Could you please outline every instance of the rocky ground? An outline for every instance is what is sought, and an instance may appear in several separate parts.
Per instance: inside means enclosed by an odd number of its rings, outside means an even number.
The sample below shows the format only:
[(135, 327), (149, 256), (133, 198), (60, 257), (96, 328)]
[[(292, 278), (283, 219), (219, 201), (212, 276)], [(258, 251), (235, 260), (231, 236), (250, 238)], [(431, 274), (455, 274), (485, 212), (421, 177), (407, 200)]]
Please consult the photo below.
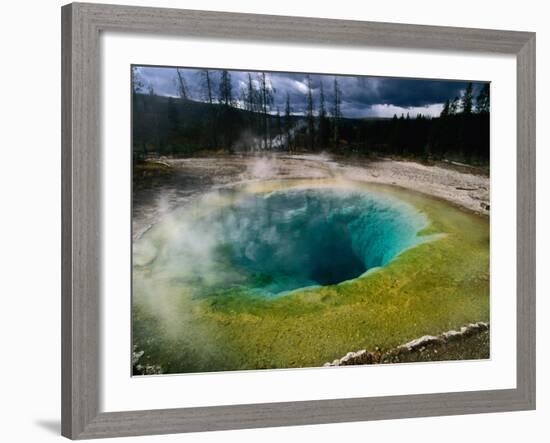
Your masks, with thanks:
[(459, 330), (452, 330), (437, 336), (426, 335), (390, 350), (383, 351), (378, 348), (372, 351), (362, 350), (355, 352), (350, 352), (340, 359), (325, 363), (324, 367), (369, 364), (392, 363), (402, 363), (428, 361), (457, 360), (473, 360), (490, 358), (489, 349), (490, 332), (488, 323), (479, 322), (464, 326)]
[(264, 180), (315, 178), (339, 178), (399, 186), (444, 199), (454, 204), (480, 214), (489, 215), (489, 178), (483, 170), (463, 165), (441, 162), (429, 166), (411, 161), (399, 161), (388, 159), (342, 158), (326, 155), (299, 155), (279, 154), (259, 155), (234, 155), (179, 159), (161, 158), (149, 161), (146, 168), (137, 167), (134, 172), (133, 215), (133, 239), (137, 239), (166, 212), (187, 202), (204, 191), (215, 188), (249, 181)]

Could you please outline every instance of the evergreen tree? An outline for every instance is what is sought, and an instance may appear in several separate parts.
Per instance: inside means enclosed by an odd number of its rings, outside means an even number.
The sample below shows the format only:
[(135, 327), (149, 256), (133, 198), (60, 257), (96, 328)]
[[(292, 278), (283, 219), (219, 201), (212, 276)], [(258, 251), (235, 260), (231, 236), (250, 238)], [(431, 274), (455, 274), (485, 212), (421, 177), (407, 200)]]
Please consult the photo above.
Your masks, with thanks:
[(253, 80), (250, 71), (247, 77), (247, 81), (246, 85), (243, 89), (243, 101), (245, 110), (249, 111), (249, 125), (253, 132), (259, 132), (260, 122), (259, 115), (260, 117), (260, 108), (259, 110), (260, 99), (258, 91)]
[[(465, 89), (461, 96), (444, 101), (439, 118), (432, 118), (428, 115), (407, 113), (394, 114), (392, 119), (342, 118), (342, 94), (337, 76), (326, 93), (322, 77), (311, 75), (302, 77), (306, 88), (295, 104), (301, 112), (299, 117), (293, 115), (291, 89), (280, 102), (279, 107), (275, 106), (275, 92), (270, 82), (269, 73), (249, 73), (239, 89), (239, 100), (235, 101), (234, 92), (231, 87), (231, 71), (202, 70), (193, 84), (194, 89), (188, 89), (185, 79), (189, 79), (186, 69), (172, 69), (173, 97), (162, 95), (142, 75), (139, 67), (132, 67), (132, 134), (134, 158), (139, 161), (144, 155), (189, 154), (201, 149), (222, 148), (229, 152), (236, 148), (272, 147), (291, 151), (297, 146), (317, 151), (331, 147), (349, 146), (351, 152), (359, 153), (376, 152), (388, 155), (406, 155), (415, 158), (434, 158), (486, 164), (489, 158), (490, 83), (464, 85)], [(190, 100), (189, 92), (196, 99)]]
[(459, 107), (459, 97), (457, 96), (450, 102), (449, 109), (449, 115), (455, 115), (458, 113)]
[(490, 83), (485, 83), (481, 89), (476, 99), (476, 112), (481, 113), (489, 113), (490, 107)]
[(463, 97), (462, 98), (462, 111), (464, 114), (468, 115), (472, 113), (473, 103), (473, 86), (471, 82), (468, 84)]
[(325, 100), (323, 82), (321, 79), (320, 84), (320, 89), (319, 108), (319, 116), (321, 119), (326, 117), (326, 111)]
[(441, 112), (440, 117), (448, 117), (450, 113), (450, 104), (449, 100), (446, 100), (446, 101)]
[[(133, 122), (137, 121), (146, 108), (146, 100), (144, 99), (145, 95), (143, 93), (145, 89), (145, 82), (142, 77), (139, 68), (133, 65), (131, 69), (132, 79), (132, 106)], [(147, 132), (143, 125), (139, 125), (133, 124), (132, 132), (135, 143), (134, 150), (137, 157), (145, 156), (147, 153), (146, 141), (147, 137)], [(138, 138), (141, 142), (140, 144), (141, 153), (135, 148), (138, 144), (137, 142)], [(138, 98), (140, 104), (141, 106), (138, 105)]]
[(219, 102), (226, 106), (231, 106), (233, 103), (232, 93), (231, 76), (227, 70), (223, 70), (220, 75), (219, 94)]
[(132, 89), (134, 93), (141, 93), (145, 87), (145, 83), (140, 72), (139, 67), (133, 66), (132, 67), (131, 71), (132, 77)]

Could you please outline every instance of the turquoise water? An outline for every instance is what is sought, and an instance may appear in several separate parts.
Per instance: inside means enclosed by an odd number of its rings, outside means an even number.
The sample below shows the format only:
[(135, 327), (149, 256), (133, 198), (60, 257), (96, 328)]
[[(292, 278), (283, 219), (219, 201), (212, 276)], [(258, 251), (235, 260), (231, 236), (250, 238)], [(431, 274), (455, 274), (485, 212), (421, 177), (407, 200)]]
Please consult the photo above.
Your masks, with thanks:
[(185, 208), (172, 214), (168, 221), (159, 224), (139, 242), (134, 251), (134, 262), (162, 275), (162, 279), (191, 288), (194, 296), (222, 295), (227, 291), (243, 291), (266, 297), (280, 295), (299, 288), (332, 285), (358, 277), (370, 270), (387, 264), (400, 253), (426, 239), (416, 234), (428, 225), (426, 217), (408, 204), (394, 197), (370, 191), (340, 188), (283, 189), (268, 193), (232, 193), (224, 204), (220, 204), (218, 199), (202, 199), (193, 209)]

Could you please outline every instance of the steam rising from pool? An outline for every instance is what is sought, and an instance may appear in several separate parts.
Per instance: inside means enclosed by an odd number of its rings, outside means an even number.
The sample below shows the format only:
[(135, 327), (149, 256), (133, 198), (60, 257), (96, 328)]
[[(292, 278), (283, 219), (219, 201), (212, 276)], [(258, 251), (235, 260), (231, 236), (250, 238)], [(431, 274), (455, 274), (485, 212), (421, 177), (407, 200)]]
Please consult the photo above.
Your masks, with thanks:
[(403, 251), (427, 239), (416, 234), (428, 225), (426, 217), (410, 205), (396, 198), (384, 194), (350, 188), (295, 188), (276, 190), (272, 192), (247, 192), (232, 190), (210, 194), (191, 205), (176, 211), (144, 235), (134, 246), (134, 267), (172, 287), (179, 286), (192, 297), (219, 296), (229, 293), (244, 293), (264, 297), (283, 295), (300, 288), (322, 285), (333, 285), (359, 277), (369, 270), (386, 265)]

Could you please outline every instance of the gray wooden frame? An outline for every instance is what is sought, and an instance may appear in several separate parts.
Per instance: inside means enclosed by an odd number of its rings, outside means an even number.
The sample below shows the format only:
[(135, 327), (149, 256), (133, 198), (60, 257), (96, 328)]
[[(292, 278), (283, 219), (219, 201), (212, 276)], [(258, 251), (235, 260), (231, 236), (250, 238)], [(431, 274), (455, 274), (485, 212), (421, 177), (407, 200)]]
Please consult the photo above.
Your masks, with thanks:
[[(535, 409), (535, 33), (291, 17), (75, 3), (62, 7), (62, 355), (62, 435), (75, 439), (327, 423)], [(342, 46), (400, 48), (509, 54), (517, 58), (517, 385), (514, 389), (484, 391), (309, 401), (137, 411), (103, 412), (99, 410), (99, 373), (100, 228), (100, 110), (99, 103), (100, 59), (99, 36), (102, 31), (167, 34), (213, 38), (324, 44)]]

